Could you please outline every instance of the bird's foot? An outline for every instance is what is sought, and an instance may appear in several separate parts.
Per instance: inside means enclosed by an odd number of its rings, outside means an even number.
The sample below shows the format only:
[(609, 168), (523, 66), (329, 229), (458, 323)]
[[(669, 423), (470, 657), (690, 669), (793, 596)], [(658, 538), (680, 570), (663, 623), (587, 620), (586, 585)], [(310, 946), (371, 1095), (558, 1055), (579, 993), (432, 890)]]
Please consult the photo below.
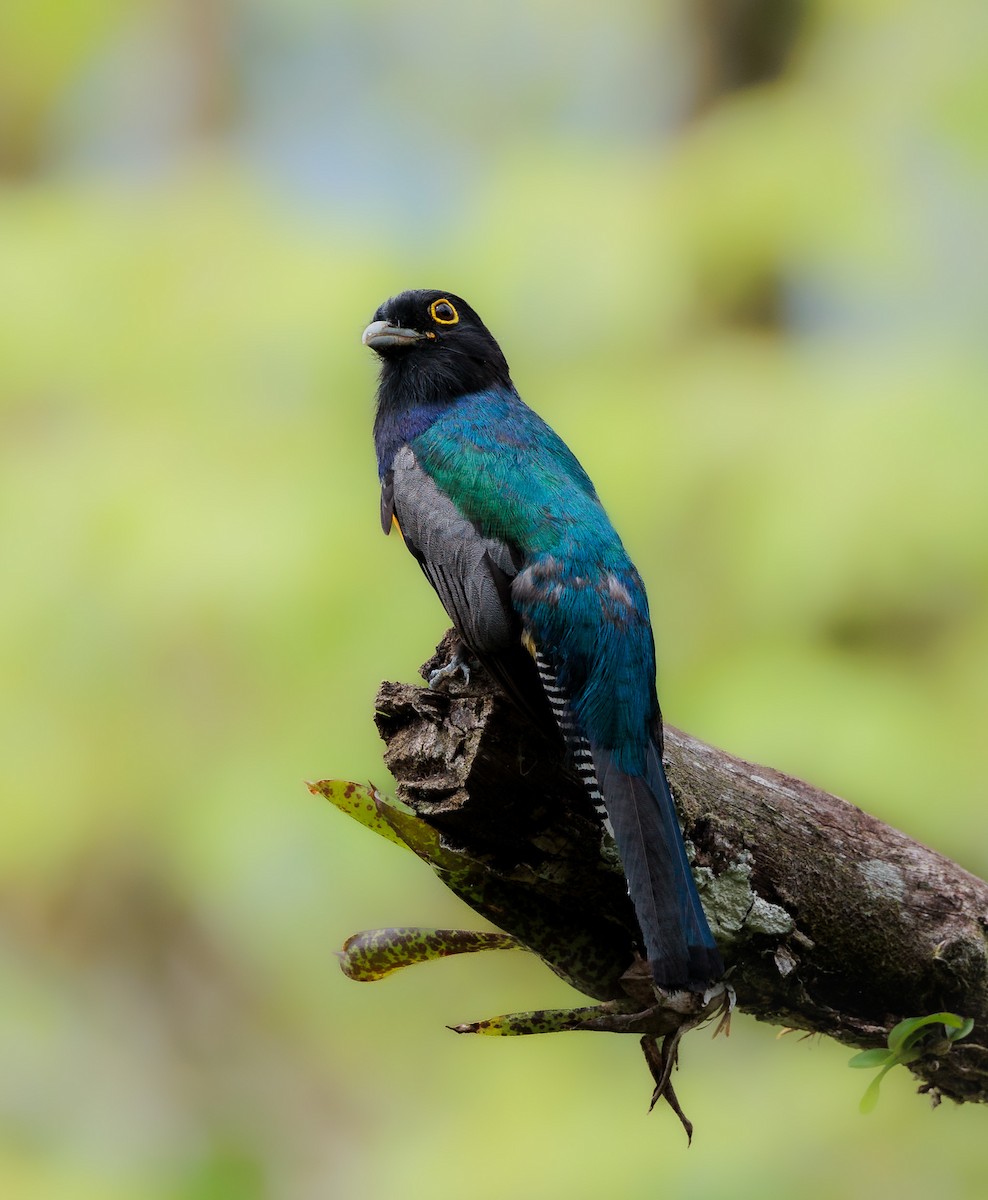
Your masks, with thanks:
[(461, 675), (465, 685), (469, 685), (471, 674), (471, 669), (464, 650), (459, 646), (451, 658), (445, 665), (430, 672), (428, 679), (428, 686), (430, 690), (435, 690), (442, 681), (453, 678), (457, 675)]
[(720, 1014), (720, 1019), (713, 1033), (714, 1038), (723, 1032), (725, 1037), (730, 1035), (731, 1017), (736, 1005), (736, 994), (732, 984), (722, 980), (706, 991), (703, 996), (704, 1006), (713, 1015)]
[(649, 1108), (650, 1113), (660, 1099), (664, 1100), (676, 1115), (683, 1127), (690, 1145), (692, 1140), (693, 1126), (683, 1111), (671, 1081), (671, 1073), (678, 1065), (678, 1056), (679, 1044), (686, 1027), (682, 1027), (661, 1038), (646, 1035), (642, 1037), (640, 1043), (654, 1082), (654, 1086)]

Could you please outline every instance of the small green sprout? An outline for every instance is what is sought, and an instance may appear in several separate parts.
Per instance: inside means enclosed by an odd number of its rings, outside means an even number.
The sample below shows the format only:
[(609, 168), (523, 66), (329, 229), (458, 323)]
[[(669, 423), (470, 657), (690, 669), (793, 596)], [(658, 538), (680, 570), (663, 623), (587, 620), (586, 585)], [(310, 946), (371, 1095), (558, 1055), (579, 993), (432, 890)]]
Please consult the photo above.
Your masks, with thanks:
[(917, 1060), (934, 1047), (930, 1044), (920, 1045), (931, 1031), (930, 1026), (943, 1025), (947, 1049), (954, 1043), (968, 1036), (974, 1025), (973, 1019), (965, 1019), (953, 1013), (941, 1012), (921, 1017), (907, 1018), (897, 1023), (887, 1037), (887, 1048), (875, 1048), (858, 1053), (850, 1059), (848, 1065), (854, 1068), (881, 1068), (866, 1090), (859, 1105), (861, 1113), (871, 1112), (877, 1104), (881, 1080), (895, 1065), (906, 1065)]

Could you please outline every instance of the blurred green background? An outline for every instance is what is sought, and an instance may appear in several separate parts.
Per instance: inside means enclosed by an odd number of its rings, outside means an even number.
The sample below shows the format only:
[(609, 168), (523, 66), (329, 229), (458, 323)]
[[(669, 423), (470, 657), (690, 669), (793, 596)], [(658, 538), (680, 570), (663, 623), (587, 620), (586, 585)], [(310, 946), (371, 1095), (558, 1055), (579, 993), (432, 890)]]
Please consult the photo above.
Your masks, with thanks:
[(411, 557), (381, 535), (370, 432), (375, 367), (358, 336), (380, 300), (408, 286), (448, 287), (471, 300), (500, 339), (522, 393), (563, 434), (590, 470), (650, 589), (666, 718), (721, 747), (813, 780), (985, 874), (984, 717), (988, 704), (988, 238), (988, 10), (982, 1), (863, 0), (614, 0), (610, 3), (292, 0), (6, 0), (0, 9), (0, 667), (3, 743), (0, 765), (0, 1195), (18, 1200), (224, 1200), (407, 1197), (971, 1197), (984, 1194), (984, 1113), (947, 1104), (933, 1113), (903, 1071), (888, 1077), (875, 1115), (856, 1111), (866, 1078), (844, 1067), (850, 1051), (736, 1018), (730, 1040), (689, 1037), (677, 1089), (698, 1130), (691, 1150), (671, 1113), (645, 1114), (650, 1084), (634, 1038), (458, 1039), (443, 1025), (577, 998), (526, 955), (487, 955), (416, 969), (372, 988), (345, 981), (332, 954), (351, 931), (395, 923), (479, 925), (418, 863), (308, 795), (303, 780), (337, 775), (388, 784), (371, 718), (378, 680), (412, 678), (447, 624)]

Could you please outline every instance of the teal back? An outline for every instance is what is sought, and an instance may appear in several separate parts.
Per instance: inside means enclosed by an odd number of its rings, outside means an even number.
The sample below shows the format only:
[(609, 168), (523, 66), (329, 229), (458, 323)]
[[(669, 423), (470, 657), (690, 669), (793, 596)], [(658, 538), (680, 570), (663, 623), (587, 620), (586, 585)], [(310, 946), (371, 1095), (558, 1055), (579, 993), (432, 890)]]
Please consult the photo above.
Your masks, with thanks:
[(654, 650), (644, 586), (598, 498), (592, 482), (563, 440), (511, 390), (500, 388), (469, 394), (445, 410), (409, 443), (420, 465), (485, 537), (502, 539), (520, 553), (526, 568), (512, 592), (514, 606), (539, 650), (553, 663), (582, 728), (590, 740), (614, 753), (620, 768), (630, 774), (643, 774), (653, 718), (657, 715)]

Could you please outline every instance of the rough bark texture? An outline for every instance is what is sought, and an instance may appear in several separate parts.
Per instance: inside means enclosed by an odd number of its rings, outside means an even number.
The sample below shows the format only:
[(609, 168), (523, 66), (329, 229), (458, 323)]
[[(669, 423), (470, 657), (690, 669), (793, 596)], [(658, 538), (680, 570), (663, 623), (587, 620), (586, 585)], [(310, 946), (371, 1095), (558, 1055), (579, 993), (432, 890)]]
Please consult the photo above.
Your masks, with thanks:
[[(970, 1038), (949, 1048), (936, 1048), (910, 1067), (929, 1091), (961, 1101), (988, 1100), (988, 953), (988, 886), (956, 864), (834, 796), (774, 770), (753, 766), (667, 726), (664, 753), (703, 900), (725, 955), (739, 1008), (769, 1022), (822, 1033), (859, 1048), (882, 1047), (890, 1028), (901, 1019), (947, 1010), (976, 1021)], [(613, 856), (606, 848), (582, 788), (563, 763), (557, 747), (542, 740), (478, 670), (467, 686), (457, 681), (441, 691), (385, 682), (377, 698), (377, 719), (401, 799), (504, 883), (496, 911), (484, 911), (500, 928), (519, 937), (588, 994), (604, 1001), (622, 996), (621, 975), (635, 960), (636, 922)], [(584, 968), (559, 948), (589, 939), (594, 951)]]

